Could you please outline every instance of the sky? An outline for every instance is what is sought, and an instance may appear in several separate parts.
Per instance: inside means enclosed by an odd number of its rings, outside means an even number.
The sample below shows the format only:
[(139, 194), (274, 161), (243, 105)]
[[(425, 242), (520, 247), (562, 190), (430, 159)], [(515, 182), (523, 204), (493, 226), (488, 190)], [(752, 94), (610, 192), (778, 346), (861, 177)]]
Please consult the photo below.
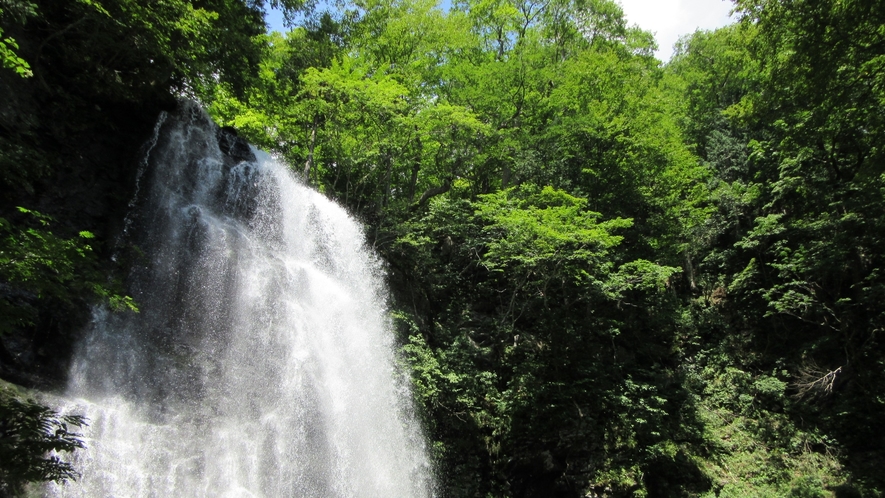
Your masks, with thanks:
[[(698, 29), (709, 30), (724, 26), (733, 21), (728, 15), (733, 5), (730, 0), (617, 0), (622, 6), (629, 24), (636, 24), (643, 29), (655, 33), (659, 48), (656, 52), (657, 59), (668, 61), (672, 54), (673, 46), (681, 35), (692, 33)], [(267, 18), (271, 30), (284, 31), (281, 13), (271, 11)], [(444, 5), (451, 2), (443, 0)]]
[(629, 24), (636, 24), (643, 29), (654, 33), (658, 44), (657, 58), (667, 62), (672, 54), (672, 48), (681, 35), (692, 33), (698, 29), (710, 30), (724, 26), (735, 21), (728, 16), (733, 4), (730, 0), (619, 0)]

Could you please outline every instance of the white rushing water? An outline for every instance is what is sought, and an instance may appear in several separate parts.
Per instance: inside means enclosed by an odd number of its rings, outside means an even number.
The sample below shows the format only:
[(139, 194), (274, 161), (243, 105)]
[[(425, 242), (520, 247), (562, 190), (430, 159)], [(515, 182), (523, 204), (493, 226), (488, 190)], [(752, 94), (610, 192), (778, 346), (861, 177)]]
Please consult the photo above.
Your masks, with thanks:
[(235, 146), (233, 157), (220, 151), (232, 143), (195, 104), (182, 104), (183, 111), (160, 122), (139, 174), (139, 193), (127, 218), (125, 240), (135, 258), (129, 287), (141, 310), (139, 314), (98, 311), (75, 356), (65, 410), (87, 416), (86, 443), (73, 462), (83, 476), (76, 482), (46, 487), (47, 496), (122, 497), (405, 497), (433, 495), (432, 477), (420, 429), (411, 412), (407, 384), (396, 367), (392, 335), (386, 315), (384, 287), (378, 259), (366, 248), (362, 229), (342, 208), (295, 180), (288, 169), (265, 154)]

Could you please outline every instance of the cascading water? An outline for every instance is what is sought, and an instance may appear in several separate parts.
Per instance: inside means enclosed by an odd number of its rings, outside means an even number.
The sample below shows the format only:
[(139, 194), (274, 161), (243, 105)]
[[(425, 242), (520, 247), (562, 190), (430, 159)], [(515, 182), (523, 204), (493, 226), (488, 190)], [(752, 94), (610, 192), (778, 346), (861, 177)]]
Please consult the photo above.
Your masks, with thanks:
[(133, 267), (129, 289), (141, 308), (139, 314), (98, 311), (73, 363), (67, 411), (87, 415), (86, 444), (74, 463), (83, 474), (77, 482), (47, 487), (48, 496), (137, 497), (404, 497), (433, 495), (432, 478), (421, 434), (411, 412), (407, 384), (396, 368), (379, 263), (365, 245), (360, 226), (335, 204), (294, 180), (287, 168), (218, 129), (197, 105), (182, 104), (183, 110), (159, 123), (139, 176), (140, 192), (127, 219), (125, 239), (140, 255)]

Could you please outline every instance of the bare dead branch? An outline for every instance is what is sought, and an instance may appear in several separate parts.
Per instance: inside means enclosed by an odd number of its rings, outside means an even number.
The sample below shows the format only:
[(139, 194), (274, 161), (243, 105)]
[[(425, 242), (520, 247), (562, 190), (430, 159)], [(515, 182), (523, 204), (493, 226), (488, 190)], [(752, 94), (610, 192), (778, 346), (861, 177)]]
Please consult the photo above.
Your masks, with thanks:
[(796, 393), (792, 396), (797, 399), (813, 398), (825, 398), (832, 394), (834, 385), (837, 378), (842, 372), (843, 367), (841, 366), (833, 370), (824, 369), (820, 367), (812, 361), (801, 367), (796, 379), (790, 386), (796, 390)]

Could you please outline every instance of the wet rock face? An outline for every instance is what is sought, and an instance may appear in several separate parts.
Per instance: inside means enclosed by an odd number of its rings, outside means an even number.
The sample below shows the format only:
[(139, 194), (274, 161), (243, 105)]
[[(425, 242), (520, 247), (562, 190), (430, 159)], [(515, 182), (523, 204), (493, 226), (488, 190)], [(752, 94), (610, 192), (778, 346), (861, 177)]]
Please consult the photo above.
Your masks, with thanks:
[(48, 390), (61, 390), (67, 382), (67, 375), (74, 345), (81, 329), (88, 321), (88, 307), (85, 302), (65, 304), (61, 303), (43, 303), (37, 300), (35, 296), (21, 296), (18, 304), (35, 306), (38, 312), (38, 318), (33, 326), (16, 329), (0, 336), (0, 378), (27, 387)]
[(239, 136), (235, 128), (229, 126), (219, 127), (216, 135), (220, 149), (226, 155), (238, 162), (243, 161), (254, 162), (256, 158), (251, 149), (247, 141)]

